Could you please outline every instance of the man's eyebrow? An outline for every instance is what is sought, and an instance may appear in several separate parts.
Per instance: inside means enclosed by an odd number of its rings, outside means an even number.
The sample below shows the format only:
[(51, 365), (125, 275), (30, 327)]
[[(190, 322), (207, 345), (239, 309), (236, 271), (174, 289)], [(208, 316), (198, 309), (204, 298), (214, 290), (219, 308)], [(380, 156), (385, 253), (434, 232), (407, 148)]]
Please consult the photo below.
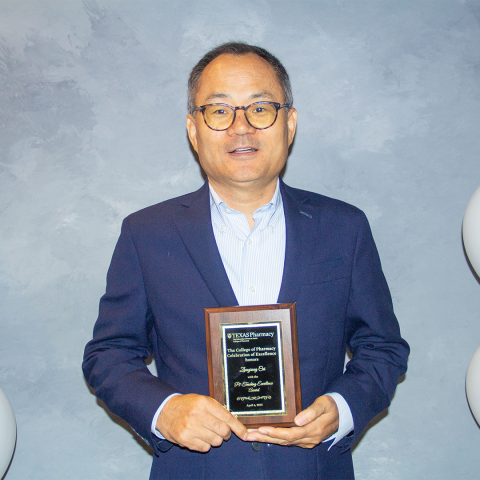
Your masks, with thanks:
[[(205, 100), (206, 103), (215, 101), (216, 100), (223, 100), (232, 98), (232, 95), (226, 93), (216, 92), (208, 96)], [(261, 92), (255, 93), (249, 96), (248, 98), (254, 100), (259, 98), (264, 99), (275, 100), (274, 96), (270, 93), (266, 91)]]
[(253, 99), (262, 98), (268, 98), (273, 100), (274, 98), (274, 96), (270, 93), (266, 91), (263, 91), (263, 92), (252, 94), (249, 98)]
[(207, 97), (205, 101), (207, 102), (218, 99), (226, 99), (231, 98), (231, 95), (224, 93), (213, 93)]

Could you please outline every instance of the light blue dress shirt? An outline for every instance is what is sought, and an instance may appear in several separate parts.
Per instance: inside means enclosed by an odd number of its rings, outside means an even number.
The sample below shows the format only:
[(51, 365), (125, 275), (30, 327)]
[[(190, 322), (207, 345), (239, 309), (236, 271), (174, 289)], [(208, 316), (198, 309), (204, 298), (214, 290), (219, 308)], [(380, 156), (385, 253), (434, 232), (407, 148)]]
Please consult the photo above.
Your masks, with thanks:
[[(285, 255), (286, 231), (284, 209), (278, 181), (277, 186), (271, 201), (253, 212), (254, 226), (251, 230), (246, 215), (228, 207), (210, 184), (210, 205), (212, 226), (217, 246), (230, 283), (240, 306), (273, 304), (277, 302), (282, 281)], [(350, 408), (342, 396), (337, 393), (329, 393), (336, 403), (339, 411), (339, 430), (325, 441), (334, 440), (330, 448), (353, 430), (353, 420)], [(164, 438), (156, 428), (157, 419), (163, 407), (174, 394), (166, 398), (157, 411), (152, 422), (152, 431), (157, 437)]]
[(286, 235), (285, 219), (282, 200), (278, 185), (270, 202), (262, 206), (253, 213), (254, 226), (251, 230), (246, 217), (243, 213), (229, 208), (220, 198), (210, 185), (211, 200), (210, 205), (213, 230), (217, 246), (230, 283), (240, 306), (273, 304), (277, 302), (280, 290), (283, 273), (285, 255)]

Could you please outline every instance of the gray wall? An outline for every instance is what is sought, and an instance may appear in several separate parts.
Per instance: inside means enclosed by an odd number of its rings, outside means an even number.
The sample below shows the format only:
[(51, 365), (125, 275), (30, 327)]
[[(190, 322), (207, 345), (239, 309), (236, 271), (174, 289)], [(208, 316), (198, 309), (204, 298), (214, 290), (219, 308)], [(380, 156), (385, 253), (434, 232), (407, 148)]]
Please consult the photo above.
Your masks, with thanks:
[(186, 79), (190, 68), (208, 48), (228, 39), (242, 39), (265, 46), (280, 57), (291, 74), (299, 120), (297, 136), (285, 176), (288, 184), (345, 200), (364, 209), (372, 225), (403, 333), (412, 348), (407, 376), (400, 385), (387, 415), (382, 414), (356, 447), (353, 455), (358, 479), (475, 479), (480, 475), (480, 431), (470, 413), (464, 391), (464, 376), (470, 357), (480, 343), (479, 284), (469, 268), (462, 249), (461, 222), (468, 200), (480, 183), (480, 1), (236, 1), (66, 1), (0, 0), (0, 385), (11, 399), (18, 421), (18, 447), (7, 479), (148, 479), (151, 456), (129, 429), (99, 406), (84, 381), (80, 367), (84, 344), (90, 339), (107, 270), (123, 217), (139, 208), (197, 189), (202, 183), (201, 173), (190, 151), (185, 132)]

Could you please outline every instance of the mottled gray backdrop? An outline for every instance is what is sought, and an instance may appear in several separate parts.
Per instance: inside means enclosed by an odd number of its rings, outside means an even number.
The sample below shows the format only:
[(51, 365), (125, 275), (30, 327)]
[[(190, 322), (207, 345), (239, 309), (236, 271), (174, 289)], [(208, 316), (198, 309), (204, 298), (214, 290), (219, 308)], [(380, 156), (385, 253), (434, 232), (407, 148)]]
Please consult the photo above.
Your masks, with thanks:
[(354, 460), (358, 479), (477, 479), (480, 471), (480, 432), (465, 401), (464, 378), (470, 357), (480, 342), (480, 285), (469, 268), (462, 249), (461, 222), (468, 200), (480, 183), (480, 2), (474, 0), (426, 1), (228, 1), (0, 0), (0, 385), (10, 398), (18, 421), (18, 444), (7, 479), (147, 479), (152, 455), (123, 423), (106, 412), (87, 388), (80, 368), (84, 345), (90, 339), (111, 256), (124, 216), (145, 206), (197, 189), (204, 182), (185, 135), (186, 83), (189, 70), (206, 50), (225, 40), (240, 39), (262, 45), (280, 57), (290, 73), (299, 116), (298, 133), (284, 178), (288, 184), (343, 199), (364, 209), (371, 223), (404, 335), (412, 347), (409, 370), (390, 407), (355, 447)]

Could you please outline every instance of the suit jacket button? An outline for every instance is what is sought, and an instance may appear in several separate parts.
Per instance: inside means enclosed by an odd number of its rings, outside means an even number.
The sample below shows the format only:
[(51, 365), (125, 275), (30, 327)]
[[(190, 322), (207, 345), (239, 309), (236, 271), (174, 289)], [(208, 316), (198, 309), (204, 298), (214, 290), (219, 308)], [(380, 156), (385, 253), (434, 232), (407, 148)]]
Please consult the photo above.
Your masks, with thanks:
[(252, 449), (257, 452), (259, 452), (261, 448), (261, 446), (259, 442), (252, 442)]

